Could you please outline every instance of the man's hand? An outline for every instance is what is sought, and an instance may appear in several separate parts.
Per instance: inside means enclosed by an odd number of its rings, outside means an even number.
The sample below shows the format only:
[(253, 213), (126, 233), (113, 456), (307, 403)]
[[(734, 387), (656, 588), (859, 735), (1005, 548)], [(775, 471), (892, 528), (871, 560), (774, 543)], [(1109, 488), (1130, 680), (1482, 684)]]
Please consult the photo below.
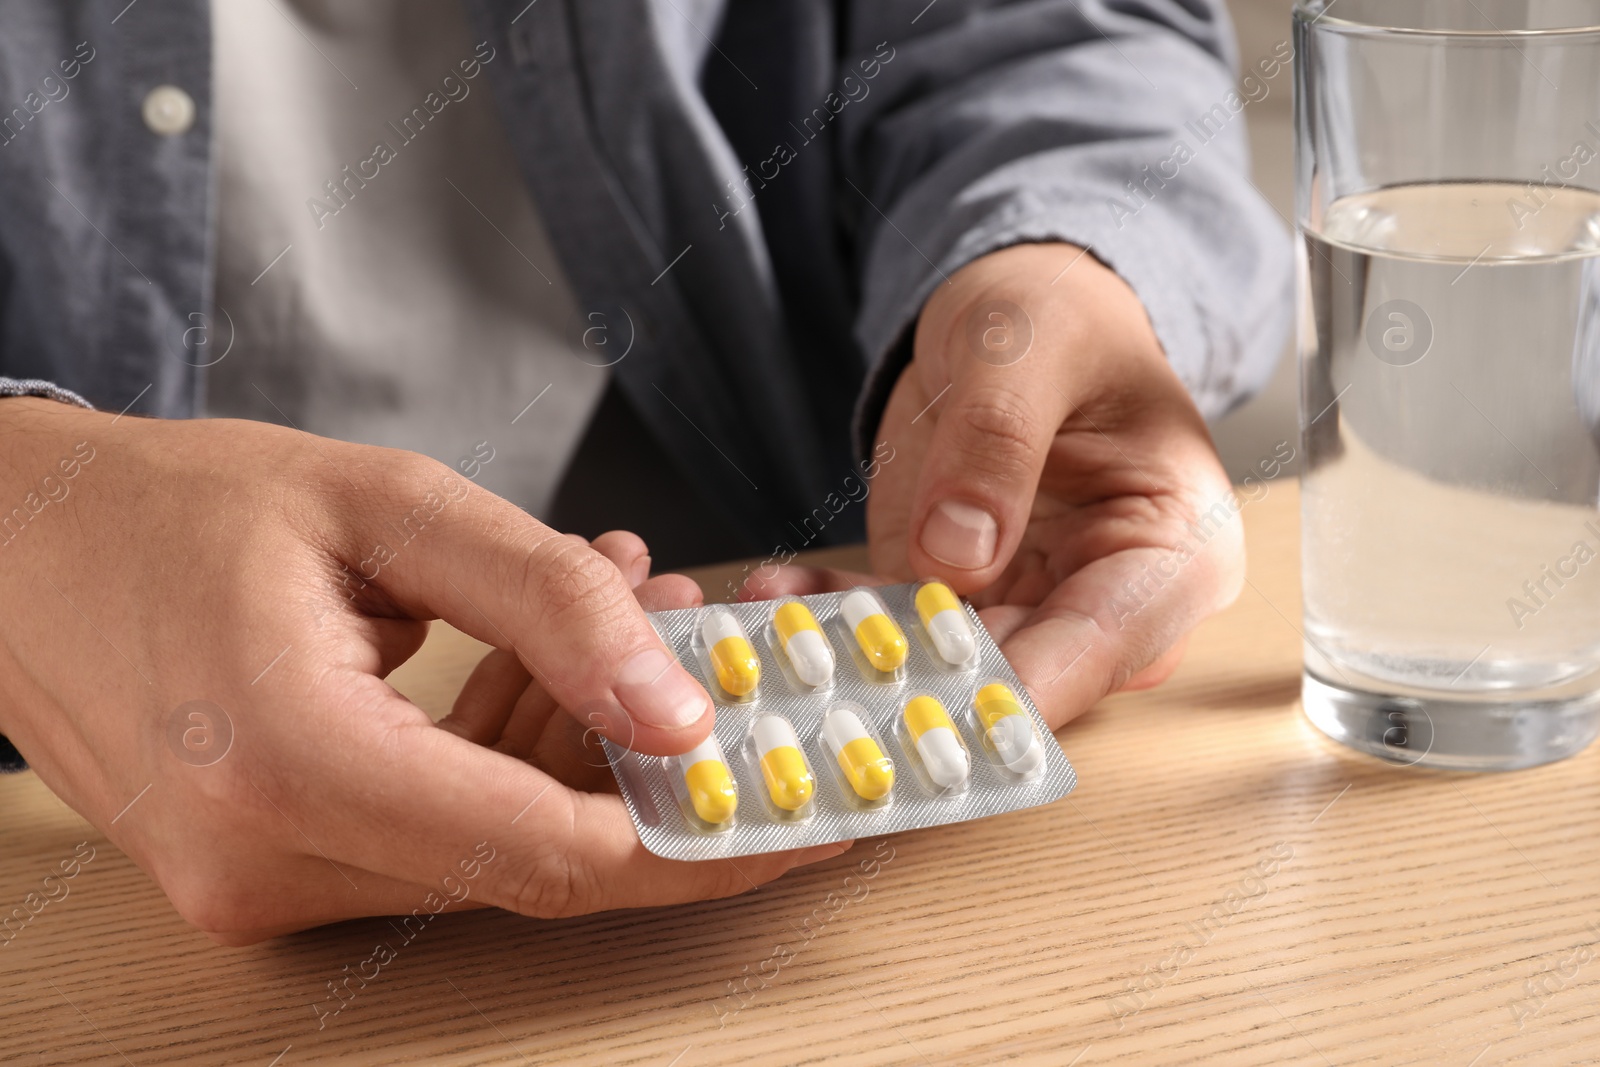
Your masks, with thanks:
[[(1232, 602), (1243, 584), (1243, 531), (1231, 508), (1212, 511), (1232, 493), (1204, 422), (1166, 360), (1139, 299), (1119, 277), (1082, 250), (1058, 243), (1010, 247), (974, 262), (940, 286), (924, 307), (915, 336), (914, 357), (894, 388), (878, 433), (896, 455), (876, 479), (867, 507), (872, 566), (881, 581), (939, 577), (972, 601), (1052, 726), (1059, 726), (1114, 690), (1158, 684), (1176, 667), (1185, 636), (1198, 621)], [(800, 571), (763, 587), (763, 595), (829, 589), (856, 577)]]
[[(470, 741), (524, 761), (570, 788), (592, 792), (618, 792), (615, 778), (598, 739), (604, 735), (600, 721), (591, 715), (586, 722), (564, 709), (526, 667), (516, 652), (497, 648), (484, 655), (456, 698), (451, 713), (437, 724)], [(613, 531), (588, 542), (574, 533), (565, 536), (604, 555), (630, 583), (641, 610), (648, 612), (701, 607), (704, 602), (702, 590), (692, 579), (676, 573), (649, 577), (650, 560), (644, 540), (629, 532)]]
[[(653, 755), (687, 751), (711, 730), (709, 696), (661, 643), (633, 595), (649, 566), (635, 537), (590, 545), (556, 533), (442, 465), (405, 452), (349, 445), (252, 422), (120, 419), (37, 399), (0, 399), (0, 726), (47, 784), (155, 878), (187, 921), (232, 944), (354, 916), (433, 910), (471, 865), (470, 900), (543, 917), (730, 895), (844, 846), (753, 857), (739, 864), (667, 862), (644, 851), (618, 796), (576, 791), (533, 765), (558, 704), (579, 726)], [(497, 648), (441, 729), (382, 680), (421, 645), (430, 618), (441, 618)], [(692, 598), (677, 578), (640, 586), (639, 597), (665, 607)]]

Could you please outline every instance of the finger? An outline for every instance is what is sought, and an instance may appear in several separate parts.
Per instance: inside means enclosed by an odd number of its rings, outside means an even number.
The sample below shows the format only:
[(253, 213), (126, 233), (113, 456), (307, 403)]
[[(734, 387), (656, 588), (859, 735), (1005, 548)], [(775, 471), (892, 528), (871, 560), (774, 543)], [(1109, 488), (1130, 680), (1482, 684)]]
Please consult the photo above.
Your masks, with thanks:
[(915, 579), (909, 555), (911, 511), (918, 487), (918, 477), (936, 421), (933, 415), (944, 401), (944, 379), (930, 392), (922, 380), (925, 376), (914, 365), (904, 370), (891, 391), (880, 426), (873, 456), (884, 457), (866, 501), (867, 525), (869, 533), (870, 570), (895, 582)]
[(676, 904), (739, 895), (755, 889), (799, 866), (822, 862), (847, 852), (854, 844), (853, 840), (799, 850), (748, 856), (737, 859), (690, 862), (666, 860), (649, 853), (638, 840), (620, 797), (579, 793), (580, 805), (574, 824), (582, 830), (582, 847), (564, 857), (563, 869), (577, 889), (563, 904), (560, 914), (582, 914), (593, 911)]
[[(493, 749), (527, 760), (566, 787), (593, 792), (616, 792), (616, 779), (598, 738), (598, 721), (583, 723), (570, 715), (554, 715), (555, 705), (538, 685), (527, 686), (506, 728), (506, 735)], [(701, 587), (685, 574), (660, 574), (634, 587), (634, 596), (645, 611), (671, 611), (676, 608), (697, 608), (702, 602)]]
[[(550, 717), (558, 705), (537, 685), (514, 653), (494, 648), (482, 659), (464, 685), (451, 713), (437, 724), (470, 741), (524, 759), (532, 759), (547, 767), (538, 756), (550, 731)], [(698, 606), (701, 598), (699, 586), (684, 575), (664, 575), (636, 587), (634, 592), (644, 610), (655, 611)], [(589, 738), (594, 721), (577, 728), (561, 731), (561, 737), (569, 737), (577, 743)], [(547, 766), (559, 779), (576, 788), (586, 788), (585, 782), (556, 772), (557, 760)], [(603, 755), (596, 765), (606, 767)], [(573, 761), (582, 762), (583, 757), (575, 756)]]
[[(350, 610), (348, 601), (341, 603), (329, 602), (324, 618), (335, 618), (340, 650), (339, 662), (349, 665), (357, 665), (381, 677), (386, 677), (407, 660), (421, 647), (429, 631), (429, 622), (421, 619), (381, 617)], [(315, 638), (308, 635), (306, 639), (293, 640), (284, 650), (285, 656), (302, 654)]]
[[(317, 746), (295, 784), (276, 798), (329, 856), (390, 878), (430, 885), (476, 854), (482, 865), (472, 897), (534, 916), (557, 917), (613, 908), (669, 904), (736, 894), (775, 878), (799, 863), (838, 854), (844, 845), (751, 857), (734, 862), (688, 863), (660, 859), (643, 848), (620, 797), (576, 793), (526, 764), (431, 727), (418, 709), (366, 675), (341, 680), (357, 712), (331, 721), (328, 743)], [(360, 751), (360, 761), (344, 757)]]
[(385, 619), (368, 617), (363, 620), (363, 625), (369, 627), (373, 646), (378, 650), (380, 659), (377, 672), (380, 677), (385, 677), (417, 652), (424, 642), (429, 631), (429, 622), (412, 619)]
[(699, 584), (689, 577), (679, 574), (663, 574), (646, 580), (634, 589), (635, 596), (643, 610), (651, 612), (697, 607), (704, 603), (704, 596)]
[[(509, 751), (548, 767), (556, 778), (575, 788), (587, 788), (595, 782), (595, 776), (580, 769), (585, 766), (610, 769), (598, 741), (604, 735), (626, 748), (636, 748), (632, 732), (617, 733), (606, 709), (582, 706), (565, 708), (571, 723), (552, 723), (550, 717), (557, 704), (537, 683), (529, 687), (515, 710), (501, 751)], [(699, 585), (684, 575), (663, 575), (645, 581), (632, 591), (642, 609), (653, 612), (698, 606), (703, 601)]]
[(1062, 362), (1039, 353), (999, 367), (976, 357), (952, 359), (950, 387), (940, 407), (926, 417), (936, 420), (911, 505), (909, 560), (916, 574), (943, 577), (959, 592), (970, 594), (998, 580), (1023, 537), (1048, 452), (1070, 408), (1054, 368)]
[[(514, 707), (498, 739), (490, 746), (496, 751), (529, 761), (533, 760), (540, 740), (548, 730), (553, 719), (571, 717), (557, 715), (561, 710), (557, 702), (536, 682), (531, 682), (515, 700)], [(604, 724), (599, 716), (584, 725), (598, 732)]]
[[(550, 714), (555, 702), (530, 692), (518, 703), (508, 735), (496, 749), (529, 760), (566, 785), (576, 789), (615, 789), (615, 781), (595, 735), (600, 721), (589, 713), (583, 721), (552, 722)], [(704, 603), (702, 588), (692, 579), (682, 574), (668, 574), (645, 579), (633, 589), (642, 610), (653, 612), (699, 607)], [(594, 545), (601, 548), (601, 538)]]
[[(535, 734), (512, 739), (499, 750), (526, 757), (533, 744), (533, 737), (544, 729), (544, 720), (556, 703), (541, 692), (528, 701), (522, 699), (533, 679), (514, 652), (492, 649), (479, 663), (463, 687), (450, 714), (437, 724), (476, 744), (492, 745), (502, 738), (515, 711), (520, 723), (529, 720)], [(644, 610), (655, 611), (698, 606), (700, 599), (699, 586), (683, 575), (665, 575), (637, 586), (634, 591)]]
[(482, 658), (465, 683), (449, 715), (438, 722), (438, 726), (476, 744), (489, 745), (501, 737), (520, 697), (532, 682), (532, 677), (514, 652), (494, 648)]
[(1108, 694), (1125, 687), (1159, 662), (1195, 624), (1233, 601), (1243, 581), (1242, 533), (1236, 517), (1202, 546), (1185, 541), (1172, 548), (1138, 547), (1114, 553), (1077, 570), (1034, 610), (1000, 606), (982, 611), (986, 627), (996, 634), (1003, 652), (1053, 728), (1062, 725)]
[(1141, 691), (1155, 688), (1164, 683), (1176, 670), (1181, 663), (1187, 650), (1189, 638), (1186, 634), (1148, 665), (1133, 675), (1118, 691), (1123, 692)]
[[(669, 651), (646, 619), (622, 574), (604, 554), (549, 529), (514, 506), (434, 464), (418, 460), (383, 468), (383, 489), (401, 509), (407, 500), (423, 501), (398, 526), (381, 507), (346, 553), (368, 553), (359, 572), (400, 613), (418, 617), (439, 616), (486, 643), (514, 652), (551, 696), (586, 719), (602, 718), (606, 735), (641, 752), (663, 755), (686, 751), (705, 737), (713, 722), (710, 696)], [(415, 529), (414, 538), (395, 547), (384, 544), (399, 529)], [(382, 553), (360, 547), (362, 543), (383, 546)]]
[(534, 766), (571, 789), (586, 792), (619, 792), (615, 777), (596, 732), (566, 715), (552, 715), (547, 718), (544, 728), (538, 735), (525, 758)]
[(650, 559), (645, 541), (637, 535), (627, 531), (610, 531), (599, 536), (589, 543), (595, 550), (610, 559), (627, 580), (631, 587), (637, 587), (650, 576)]

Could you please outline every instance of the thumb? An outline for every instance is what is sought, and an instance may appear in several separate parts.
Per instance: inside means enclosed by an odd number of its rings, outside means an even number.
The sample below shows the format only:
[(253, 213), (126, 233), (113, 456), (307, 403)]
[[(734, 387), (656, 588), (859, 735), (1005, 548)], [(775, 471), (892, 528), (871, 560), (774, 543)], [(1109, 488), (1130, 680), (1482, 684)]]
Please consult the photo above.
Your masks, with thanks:
[(1068, 399), (1048, 374), (1045, 357), (1036, 353), (1013, 364), (995, 365), (979, 359), (951, 358), (952, 382), (930, 439), (911, 511), (910, 565), (921, 576), (943, 576), (959, 592), (970, 593), (995, 583), (1009, 563), (1025, 531), (1049, 449), (1067, 413)]
[[(403, 614), (418, 618), (438, 617), (486, 643), (515, 654), (525, 668), (558, 703), (617, 743), (654, 755), (688, 751), (710, 731), (713, 718), (709, 695), (666, 647), (644, 615), (625, 577), (609, 559), (582, 542), (556, 533), (514, 506), (429, 461), (409, 460), (387, 473), (381, 490), (390, 507), (359, 511), (354, 522), (357, 545), (378, 545), (382, 551), (368, 556), (354, 576), (363, 586), (370, 581)], [(388, 516), (397, 511), (407, 519), (398, 523)], [(422, 501), (407, 513), (407, 501)]]

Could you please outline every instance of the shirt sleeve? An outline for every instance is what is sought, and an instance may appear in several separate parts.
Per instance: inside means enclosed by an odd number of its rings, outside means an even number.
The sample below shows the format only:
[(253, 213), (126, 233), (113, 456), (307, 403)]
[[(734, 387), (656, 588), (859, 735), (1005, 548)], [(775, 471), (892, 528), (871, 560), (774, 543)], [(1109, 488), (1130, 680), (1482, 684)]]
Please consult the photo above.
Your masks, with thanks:
[(847, 78), (876, 70), (869, 94), (841, 109), (841, 198), (858, 259), (862, 304), (855, 326), (870, 367), (856, 422), (857, 445), (869, 447), (889, 391), (909, 357), (912, 328), (926, 299), (949, 275), (980, 256), (1023, 241), (1064, 241), (1083, 247), (1122, 277), (1142, 300), (1168, 358), (1205, 416), (1215, 418), (1239, 403), (1269, 378), (1291, 321), (1293, 262), (1285, 225), (1250, 180), (1244, 110), (1270, 93), (1290, 92), (1292, 47), (1287, 40), (1252, 67), (1247, 97), (1235, 88), (1233, 30), (1221, 0), (864, 0), (849, 7), (845, 44)]
[(93, 408), (84, 398), (71, 391), (41, 379), (16, 379), (0, 376), (0, 398), (19, 396), (35, 396), (54, 400), (86, 408)]

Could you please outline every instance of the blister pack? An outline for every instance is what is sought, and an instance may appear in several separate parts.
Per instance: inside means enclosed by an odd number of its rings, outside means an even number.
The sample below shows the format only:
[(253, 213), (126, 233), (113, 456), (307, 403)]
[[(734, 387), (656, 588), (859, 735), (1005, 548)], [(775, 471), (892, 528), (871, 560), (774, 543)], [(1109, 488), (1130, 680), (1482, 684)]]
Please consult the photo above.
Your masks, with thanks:
[(648, 617), (669, 648), (705, 685), (717, 706), (713, 735), (686, 755), (667, 757), (642, 756), (607, 740), (606, 752), (641, 840), (655, 855), (682, 860), (732, 858), (978, 819), (1053, 802), (1074, 789), (1076, 773), (976, 612), (939, 581), (659, 612)]

